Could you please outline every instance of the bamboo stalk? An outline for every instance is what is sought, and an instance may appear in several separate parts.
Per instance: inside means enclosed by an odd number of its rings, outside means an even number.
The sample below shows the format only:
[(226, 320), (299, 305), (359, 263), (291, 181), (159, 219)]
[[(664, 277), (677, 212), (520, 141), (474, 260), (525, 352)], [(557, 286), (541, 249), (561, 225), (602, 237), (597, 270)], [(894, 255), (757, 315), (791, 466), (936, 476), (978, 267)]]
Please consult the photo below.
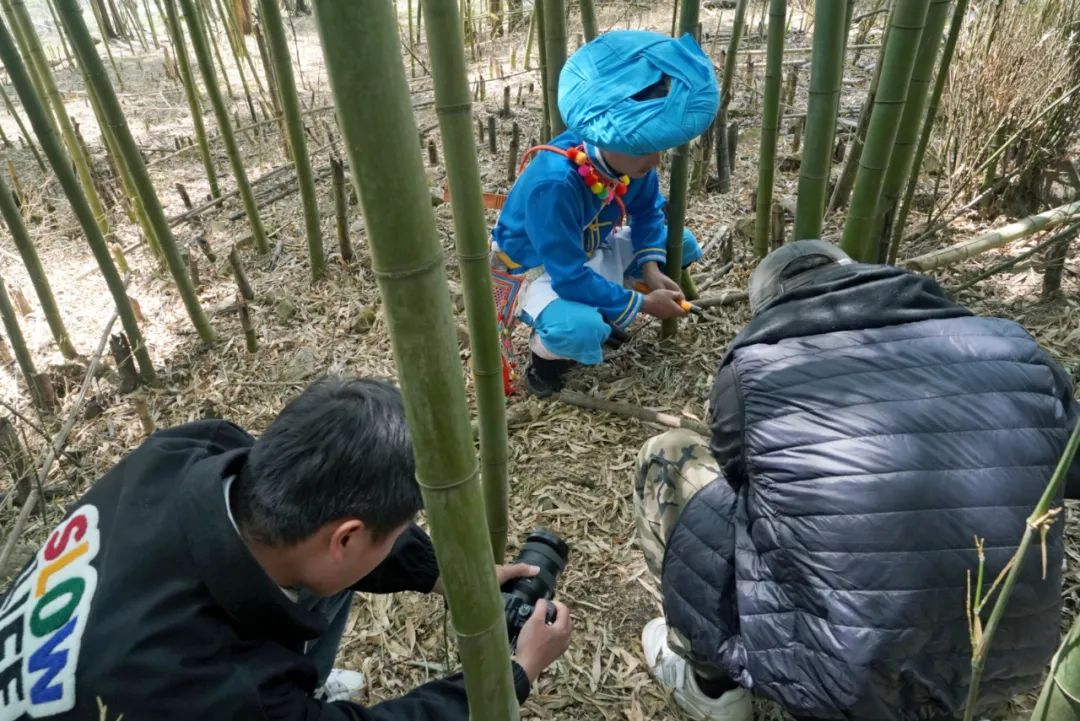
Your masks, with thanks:
[(498, 591), (477, 463), (471, 437), (465, 390), (444, 267), (445, 262), (430, 204), (430, 194), (416, 142), (417, 130), (409, 102), (407, 84), (390, 3), (345, 3), (334, 0), (316, 0), (315, 9), (327, 70), (355, 183), (366, 219), (373, 268), (381, 290), (412, 440), (419, 482), (460, 650), (472, 721), (517, 721), (519, 715), (510, 667), (502, 601)]
[(1073, 429), (1054, 473), (1034, 509), (1027, 519), (1024, 533), (1018, 547), (1009, 564), (1009, 570), (995, 603), (985, 628), (973, 652), (970, 679), (963, 717), (963, 721), (973, 720), (982, 675), (989, 650), (1012, 593), (1013, 587), (1026, 558), (1028, 549), (1036, 532), (1053, 522), (1053, 516), (1049, 512), (1058, 495), (1080, 443), (1080, 422)]
[(21, 118), (17, 112), (8, 95), (4, 90), (2, 85), (0, 85), (0, 99), (2, 99), (9, 114), (13, 117), (26, 145), (34, 155), (35, 159), (42, 171), (46, 171), (46, 166)]
[(209, 186), (211, 197), (220, 198), (221, 192), (217, 180), (217, 173), (208, 143), (197, 86), (193, 76), (179, 20), (175, 6), (171, 0), (165, 0), (167, 26), (172, 42), (177, 63), (193, 123), (193, 127), (199, 154)]
[(1020, 220), (998, 229), (983, 233), (968, 240), (952, 246), (934, 251), (902, 261), (900, 265), (922, 272), (945, 266), (951, 265), (989, 250), (1000, 247), (1020, 238), (1025, 237), (1037, 231), (1049, 229), (1073, 219), (1080, 214), (1080, 200)]
[(913, 70), (915, 55), (910, 49), (917, 48), (926, 20), (930, 0), (896, 0), (890, 24), (889, 41), (886, 46), (880, 81), (853, 190), (851, 204), (842, 235), (842, 247), (853, 259), (871, 262), (877, 261), (877, 239), (874, 226), (878, 201), (880, 197), (886, 169), (896, 138)]
[(36, 72), (40, 87), (45, 91), (41, 102), (50, 104), (55, 121), (73, 162), (81, 185), (103, 235), (111, 236), (111, 228), (94, 180), (88, 157), (79, 143), (71, 120), (55, 82), (24, 0), (0, 0), (4, 8), (12, 19), (17, 38), (21, 38), (21, 44), (33, 78)]
[(245, 345), (248, 352), (253, 353), (257, 352), (258, 348), (258, 344), (257, 335), (251, 317), (249, 308), (242, 295), (237, 294), (237, 303), (238, 315), (245, 338)]
[[(685, 225), (690, 159), (690, 146), (689, 142), (674, 148), (669, 176), (669, 188), (667, 208), (667, 226), (665, 274), (679, 285), (683, 269), (683, 236)], [(697, 32), (700, 4), (699, 0), (681, 0), (679, 18), (679, 36), (688, 34), (692, 36)], [(678, 318), (670, 318), (662, 320), (660, 338), (672, 337), (677, 331)]]
[(57, 35), (59, 36), (63, 50), (69, 66), (74, 66), (74, 61), (73, 56), (68, 44), (67, 40), (63, 33), (59, 31), (61, 25), (57, 16), (54, 5), (54, 0), (45, 0), (55, 27), (57, 28)]
[(737, 61), (737, 52), (745, 25), (745, 13), (750, 0), (738, 0), (735, 10), (732, 32), (725, 55), (720, 97), (720, 108), (713, 128), (716, 157), (718, 192), (725, 194), (731, 191), (732, 158), (733, 152), (728, 142), (728, 109), (731, 103), (733, 90), (733, 83)]
[(279, 99), (282, 107), (288, 142), (299, 186), (305, 220), (312, 280), (316, 282), (326, 274), (318, 204), (304, 130), (286, 37), (277, 0), (259, 0), (260, 22), (265, 29), (270, 57), (274, 65)]
[(786, 0), (769, 0), (769, 18), (765, 82), (760, 141), (760, 155), (755, 226), (755, 253), (762, 259), (768, 252), (773, 186), (776, 167), (776, 151), (780, 122), (780, 101), (782, 78), (782, 65), (784, 50), (784, 28), (786, 12)]
[[(502, 385), (502, 360), (489, 262), (488, 231), (481, 195), (481, 184), (476, 145), (471, 130), (472, 113), (465, 55), (459, 30), (461, 26), (453, 0), (422, 0), (428, 17), (427, 39), (430, 52), (436, 102), (454, 218), (456, 252), (462, 280), (472, 353), (472, 367), (480, 429), (480, 466), (489, 535), (494, 558), (501, 560), (505, 552), (508, 528), (507, 516), (509, 487), (505, 398)], [(489, 135), (494, 138), (494, 117), (489, 115)]]
[(62, 355), (68, 359), (74, 359), (79, 355), (72, 344), (51, 288), (46, 271), (43, 267), (7, 185), (0, 175), (0, 211), (22, 259), (28, 275), (34, 287), (50, 330)]
[(241, 297), (247, 300), (254, 300), (254, 294), (242, 264), (237, 246), (234, 243), (228, 255), (228, 260), (240, 293)]
[(191, 279), (184, 266), (183, 260), (144, 162), (124, 116), (122, 108), (108, 79), (107, 72), (94, 48), (92, 39), (82, 17), (77, 0), (57, 0), (59, 13), (85, 75), (90, 92), (99, 106), (110, 130), (112, 140), (118, 153), (118, 163), (122, 163), (130, 174), (131, 182), (159, 248), (165, 259), (190, 319), (204, 342), (213, 342), (216, 336), (201, 306)]
[(351, 263), (354, 257), (352, 246), (350, 241), (347, 214), (347, 203), (343, 162), (335, 157), (331, 159), (333, 176), (333, 184), (335, 203), (336, 227), (337, 235), (342, 261), (347, 264)]
[(48, 376), (38, 373), (18, 322), (16, 311), (8, 294), (7, 286), (0, 275), (0, 316), (17, 363), (23, 375), (33, 402), (42, 412), (52, 412), (57, 408), (56, 395), (52, 391)]
[[(932, 0), (927, 14), (926, 23), (917, 51), (910, 84), (894, 147), (883, 183), (881, 196), (876, 213), (878, 227), (882, 227), (888, 217), (896, 223), (899, 197), (912, 168), (917, 141), (930, 89), (930, 85), (951, 0)], [(887, 251), (883, 257), (890, 263), (895, 262), (897, 249), (891, 247), (888, 236), (882, 236), (882, 242), (886, 244)], [(893, 232), (888, 234), (898, 241), (901, 235)]]
[(143, 381), (151, 385), (156, 382), (156, 375), (124, 284), (111, 259), (106, 241), (60, 144), (46, 119), (44, 110), (34, 92), (26, 69), (12, 43), (12, 39), (4, 23), (0, 21), (0, 60), (6, 68), (52, 168), (81, 226), (112, 296), (123, 325), (133, 344)]
[(559, 78), (567, 56), (566, 32), (564, 0), (543, 0), (543, 33), (545, 48), (545, 57), (543, 63), (546, 67), (545, 76), (545, 91), (547, 98), (547, 108), (551, 133), (556, 136), (565, 131), (565, 124), (558, 107), (558, 86)]
[(197, 11), (192, 0), (165, 0), (166, 5), (179, 1), (189, 30), (198, 65), (202, 74), (207, 94), (218, 122), (220, 136), (228, 154), (242, 201), (252, 230), (256, 248), (260, 254), (267, 254), (270, 250), (265, 232), (247, 176), (224, 101), (217, 84), (216, 76)]
[(820, 238), (831, 169), (838, 107), (842, 86), (844, 59), (843, 49), (847, 32), (847, 12), (851, 3), (828, 2), (815, 5), (814, 30), (808, 107), (805, 125), (805, 147), (801, 158), (793, 240)]
[(156, 30), (154, 18), (150, 10), (149, 0), (143, 0), (143, 9), (147, 19), (155, 49), (160, 49), (161, 47), (160, 41)]
[[(542, 135), (545, 140), (553, 137), (551, 118), (552, 113), (551, 100), (553, 96), (557, 98), (557, 91), (553, 94), (549, 94), (548, 89), (549, 81), (547, 59), (547, 44), (543, 5), (544, 0), (534, 0), (534, 7), (533, 16), (535, 20), (537, 36), (539, 68), (538, 68), (542, 83)], [(557, 102), (555, 112), (557, 113)]]
[[(207, 6), (200, 2), (196, 2), (195, 6), (200, 18), (200, 31), (208, 42), (213, 56), (216, 60), (221, 73), (221, 78), (225, 85), (229, 98), (235, 101), (235, 94), (230, 79), (227, 67), (224, 63), (217, 38), (218, 34), (213, 25), (212, 15)], [(189, 30), (194, 33), (194, 29), (189, 25)]]
[(597, 37), (598, 33), (596, 15), (593, 0), (579, 0), (583, 31), (586, 42), (590, 42)]
[(98, 29), (102, 37), (102, 43), (106, 49), (108, 58), (119, 87), (124, 90), (123, 81), (115, 62), (111, 49), (109, 39), (118, 37), (113, 29), (108, 24), (108, 19), (107, 14), (103, 16), (103, 5), (99, 6), (100, 0), (90, 0), (90, 5), (92, 9)]
[(890, 262), (895, 262), (917, 186), (922, 164), (934, 126), (935, 121), (959, 34), (968, 5), (968, 0), (957, 0), (952, 16), (949, 33), (943, 51), (928, 108), (922, 127), (904, 197), (897, 218), (893, 224), (889, 255)]

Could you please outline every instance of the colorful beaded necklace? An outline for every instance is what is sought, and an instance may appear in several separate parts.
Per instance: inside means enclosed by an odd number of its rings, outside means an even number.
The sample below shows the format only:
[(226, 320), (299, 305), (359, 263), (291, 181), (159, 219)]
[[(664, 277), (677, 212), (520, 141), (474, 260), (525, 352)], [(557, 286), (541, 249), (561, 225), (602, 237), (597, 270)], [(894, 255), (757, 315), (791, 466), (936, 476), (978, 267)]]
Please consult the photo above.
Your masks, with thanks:
[(577, 172), (591, 192), (599, 198), (605, 204), (613, 201), (619, 206), (620, 216), (617, 226), (621, 224), (626, 215), (626, 210), (621, 197), (626, 194), (631, 179), (626, 175), (621, 176), (618, 180), (612, 180), (604, 173), (596, 170), (583, 144), (566, 149), (548, 145), (541, 145), (528, 149), (524, 155), (518, 171), (519, 175), (527, 164), (532, 155), (541, 150), (545, 150), (555, 152), (565, 156), (577, 167)]

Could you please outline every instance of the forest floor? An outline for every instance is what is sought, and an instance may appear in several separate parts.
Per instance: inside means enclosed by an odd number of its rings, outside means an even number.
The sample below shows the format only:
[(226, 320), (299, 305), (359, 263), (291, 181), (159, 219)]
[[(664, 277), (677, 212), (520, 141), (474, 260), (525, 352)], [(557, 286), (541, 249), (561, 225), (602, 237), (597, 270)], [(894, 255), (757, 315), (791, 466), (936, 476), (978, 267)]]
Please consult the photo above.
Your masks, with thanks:
[[(329, 371), (393, 378), (395, 371), (377, 286), (368, 260), (360, 205), (349, 206), (350, 229), (358, 260), (346, 267), (336, 251), (332, 187), (324, 172), (318, 185), (330, 277), (311, 285), (299, 197), (294, 194), (263, 206), (263, 221), (277, 246), (271, 261), (255, 255), (239, 202), (228, 199), (223, 208), (174, 227), (182, 243), (203, 234), (217, 254), (216, 263), (198, 255), (202, 281), (200, 295), (222, 339), (210, 348), (199, 343), (167, 274), (160, 270), (117, 204), (111, 213), (132, 268), (130, 293), (146, 319), (142, 329), (163, 380), (159, 388), (138, 390), (159, 428), (207, 417), (224, 417), (258, 434), (286, 402), (315, 376)], [(632, 419), (587, 411), (518, 394), (510, 400), (511, 542), (517, 544), (532, 527), (547, 526), (568, 539), (573, 552), (558, 595), (574, 609), (575, 633), (569, 654), (543, 677), (524, 709), (524, 717), (607, 721), (681, 717), (643, 664), (639, 637), (644, 623), (659, 613), (659, 595), (635, 543), (630, 491), (636, 453), (644, 440), (664, 429)], [(640, 322), (629, 341), (605, 364), (573, 372), (570, 389), (702, 420), (713, 374), (728, 342), (750, 318), (745, 304), (718, 308), (715, 320), (687, 320), (674, 342), (658, 343), (658, 325)], [(393, 697), (457, 665), (444, 635), (445, 615), (441, 600), (412, 594), (358, 599), (338, 664), (363, 671), (368, 681), (367, 702)], [(26, 149), (6, 152), (21, 180), (31, 230), (78, 350), (91, 356), (113, 311), (110, 297), (56, 183), (46, 181)], [(124, 83), (120, 98), (170, 216), (186, 210), (174, 186), (182, 183), (197, 206), (209, 193), (194, 147), (177, 153), (174, 143), (191, 137), (191, 117), (178, 81), (166, 74), (161, 51), (112, 44)], [(749, 83), (741, 60), (732, 117), (743, 127), (731, 194), (693, 193), (686, 220), (707, 251), (694, 272), (703, 295), (744, 287), (754, 260), (746, 229), (756, 180), (760, 79)], [(145, 434), (130, 397), (119, 394), (111, 360), (90, 387), (90, 398), (47, 482), (71, 491), (50, 500), (45, 520), (35, 515), (19, 542), (15, 568), (27, 559), (78, 494), (141, 441)], [(525, 29), (479, 46), (474, 78), (484, 77), (485, 97), (474, 104), (476, 118), (496, 117), (498, 152), (478, 146), (485, 191), (506, 191), (511, 123), (520, 125), (523, 147), (540, 137), (541, 88), (536, 70), (523, 70)], [(1080, 258), (1074, 252), (1063, 281), (1064, 298), (1040, 302), (1041, 275), (1031, 261), (979, 283), (958, 297), (976, 312), (1013, 318), (1030, 330), (1074, 375), (1080, 372)], [(331, 98), (312, 17), (292, 20), (302, 101), (309, 110), (309, 145), (317, 174), (340, 146), (330, 110)], [(86, 364), (65, 364), (55, 350), (14, 247), (7, 237), (0, 238), (0, 272), (36, 309), (22, 319), (37, 364), (52, 370), (67, 409), (77, 393)], [(225, 257), (232, 242), (239, 243), (256, 296), (252, 308), (261, 348), (249, 355), (232, 302), (236, 291)], [(280, 135), (272, 122), (240, 133), (249, 178), (256, 179), (286, 164)], [(80, 76), (69, 68), (57, 71), (62, 90), (102, 173), (108, 168)], [(626, 2), (601, 6), (600, 26), (670, 30), (670, 15)], [(413, 95), (418, 127), (429, 139), (438, 137), (425, 45), (417, 46)], [(877, 53), (870, 49), (849, 63), (841, 113), (855, 120)], [(1069, 513), (1064, 626), (1080, 607), (1080, 527)], [(987, 266), (1031, 246), (1023, 241), (937, 274), (948, 290)], [(34, 419), (14, 363), (0, 367), (0, 398)], [(706, 47), (717, 59), (727, 42), (714, 36), (731, 25), (731, 12), (705, 7), (702, 11)], [(931, 242), (934, 248), (1004, 221), (971, 213)], [(456, 284), (450, 205), (435, 207), (452, 284)], [(48, 442), (25, 422), (15, 423), (39, 465)], [(777, 178), (777, 197), (793, 197), (798, 173), (782, 162)], [(756, 25), (760, 5), (753, 3), (743, 50), (759, 51), (765, 46)], [(230, 75), (240, 125), (252, 124), (234, 66)], [(234, 187), (221, 143), (212, 143), (224, 192)], [(445, 172), (440, 164), (428, 166), (433, 195), (442, 196)], [(811, 41), (795, 16), (788, 47), (807, 47)], [(1021, 718), (1031, 695), (1018, 699), (994, 719)], [(758, 720), (786, 718), (774, 704), (758, 701)], [(805, 107), (809, 66), (802, 65), (795, 108)], [(17, 512), (5, 501), (0, 510), (5, 537)], [(256, 185), (269, 198), (288, 174)], [(791, 150), (793, 122), (785, 122), (779, 148)], [(499, 116), (505, 84), (511, 91), (511, 116)], [(9, 115), (0, 119), (9, 138), (19, 134)], [(838, 230), (843, 214), (829, 217), (826, 233)], [(580, 31), (574, 18), (569, 31), (572, 46)], [(735, 231), (730, 245), (721, 241), (727, 230)], [(458, 324), (465, 324), (457, 290)], [(765, 55), (749, 56), (760, 70)]]

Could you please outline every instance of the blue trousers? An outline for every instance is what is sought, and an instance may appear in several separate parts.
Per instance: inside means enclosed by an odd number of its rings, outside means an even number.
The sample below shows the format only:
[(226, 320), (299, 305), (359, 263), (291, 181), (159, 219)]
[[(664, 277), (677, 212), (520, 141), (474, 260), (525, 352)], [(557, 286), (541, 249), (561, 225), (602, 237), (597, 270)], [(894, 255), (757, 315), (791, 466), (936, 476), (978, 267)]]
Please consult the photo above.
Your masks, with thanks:
[[(521, 319), (531, 326), (546, 350), (553, 354), (587, 365), (599, 364), (603, 359), (602, 347), (612, 331), (611, 327), (596, 308), (582, 303), (559, 298), (553, 301), (534, 319), (523, 314)], [(694, 235), (684, 228), (683, 247), (683, 268), (702, 258), (702, 250)], [(638, 279), (642, 277), (642, 269), (635, 260), (625, 271), (625, 278)]]

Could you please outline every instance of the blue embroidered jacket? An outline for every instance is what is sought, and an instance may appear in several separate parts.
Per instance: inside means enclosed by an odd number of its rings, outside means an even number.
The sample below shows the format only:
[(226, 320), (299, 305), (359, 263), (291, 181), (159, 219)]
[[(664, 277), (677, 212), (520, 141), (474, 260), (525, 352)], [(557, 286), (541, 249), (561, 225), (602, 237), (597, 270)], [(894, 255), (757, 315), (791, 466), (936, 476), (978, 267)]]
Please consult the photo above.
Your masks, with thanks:
[[(606, 279), (585, 265), (615, 227), (621, 213), (615, 201), (605, 205), (584, 183), (575, 165), (562, 155), (548, 151), (538, 151), (510, 192), (492, 235), (500, 250), (525, 270), (543, 266), (551, 277), (554, 291), (562, 298), (596, 307), (606, 319), (621, 327), (628, 326), (640, 310), (644, 296)], [(666, 254), (666, 221), (663, 211), (665, 200), (660, 192), (657, 174), (654, 170), (644, 178), (632, 180), (622, 200), (631, 219), (631, 237), (637, 261), (665, 263)], [(551, 140), (550, 145), (568, 149), (582, 141), (568, 131)], [(604, 170), (595, 157), (593, 161), (598, 170)]]

